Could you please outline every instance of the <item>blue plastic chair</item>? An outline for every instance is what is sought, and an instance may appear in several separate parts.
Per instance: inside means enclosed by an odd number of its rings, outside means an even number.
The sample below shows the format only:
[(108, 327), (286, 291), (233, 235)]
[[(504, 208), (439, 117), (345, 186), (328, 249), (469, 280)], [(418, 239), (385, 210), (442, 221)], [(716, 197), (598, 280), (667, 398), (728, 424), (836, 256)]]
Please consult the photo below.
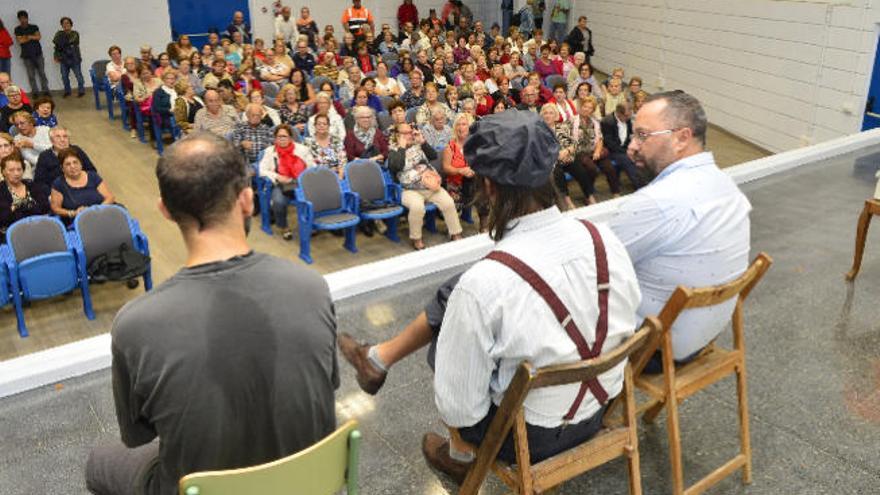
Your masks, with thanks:
[(96, 110), (101, 110), (100, 93), (107, 90), (105, 72), (107, 63), (109, 63), (109, 60), (96, 60), (92, 65), (89, 71), (95, 102)]
[[(108, 120), (115, 120), (114, 103), (116, 99), (114, 89), (111, 84), (108, 77), (105, 76), (103, 80), (105, 97), (107, 101), (108, 111)], [(121, 83), (116, 85), (119, 86)]]
[(345, 230), (345, 248), (353, 253), (357, 253), (356, 242), (356, 227), (360, 221), (357, 195), (343, 189), (336, 173), (325, 167), (306, 169), (299, 177), (294, 202), (297, 210), (298, 228), (300, 243), (300, 258), (310, 265), (313, 261), (310, 252), (311, 235), (314, 231), (327, 230)]
[(137, 102), (133, 102), (133, 109), (135, 116), (136, 130), (138, 138), (141, 143), (146, 143), (147, 141), (145, 131), (144, 120), (145, 122), (145, 116), (140, 108), (140, 106)]
[(120, 109), (120, 118), (122, 122), (122, 126), (125, 131), (130, 131), (129, 114), (130, 110), (128, 104), (129, 103), (125, 98), (125, 91), (120, 81), (113, 93), (114, 97), (118, 104)]
[(18, 329), (21, 337), (27, 337), (28, 333), (22, 309), (23, 303), (47, 298), (67, 293), (79, 287), (81, 291), (85, 316), (90, 320), (95, 318), (91, 302), (87, 279), (80, 275), (75, 254), (75, 243), (72, 233), (67, 232), (59, 219), (47, 216), (33, 216), (18, 221), (11, 225), (7, 232), (8, 245), (4, 247), (4, 261), (8, 270), (13, 299), (18, 319)]
[[(130, 216), (125, 208), (118, 205), (96, 205), (87, 208), (75, 217), (72, 235), (72, 240), (74, 251), (77, 257), (77, 268), (84, 285), (88, 286), (88, 264), (97, 257), (110, 251), (118, 249), (125, 242), (133, 250), (149, 257), (149, 245), (147, 237), (141, 230), (137, 221)], [(146, 272), (143, 276), (144, 286), (147, 291), (152, 288), (151, 263), (148, 262)]]
[(172, 140), (176, 141), (182, 136), (182, 132), (173, 114), (167, 116), (167, 120), (162, 118), (158, 111), (156, 111), (155, 106), (151, 104), (151, 129), (156, 142), (157, 153), (161, 156), (164, 152), (163, 133), (168, 132), (171, 134)]
[(7, 254), (8, 248), (4, 245), (0, 245), (0, 308), (5, 307), (13, 302), (12, 289), (11, 281), (9, 275), (9, 271), (7, 267)]
[(359, 215), (362, 221), (373, 221), (380, 220), (384, 222), (388, 228), (385, 234), (387, 238), (395, 242), (400, 242), (398, 231), (399, 216), (403, 214), (404, 209), (401, 205), (401, 187), (388, 179), (387, 175), (383, 174), (381, 168), (376, 162), (369, 160), (357, 160), (348, 163), (345, 167), (343, 186), (347, 190), (355, 194), (358, 201), (359, 208), (365, 203), (374, 207), (365, 211), (361, 209)]

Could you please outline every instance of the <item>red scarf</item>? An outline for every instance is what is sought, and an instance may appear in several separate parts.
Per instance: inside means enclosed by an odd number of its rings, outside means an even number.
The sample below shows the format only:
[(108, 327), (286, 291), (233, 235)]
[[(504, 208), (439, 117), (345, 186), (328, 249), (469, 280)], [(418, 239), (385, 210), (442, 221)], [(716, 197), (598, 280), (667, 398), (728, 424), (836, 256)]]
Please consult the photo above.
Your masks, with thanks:
[(365, 73), (372, 72), (374, 71), (370, 54), (366, 54), (364, 55), (358, 55), (358, 59), (361, 71)]
[(294, 145), (292, 142), (288, 147), (284, 148), (275, 145), (275, 149), (277, 157), (277, 173), (286, 177), (297, 178), (306, 168), (305, 162), (299, 157), (294, 154)]

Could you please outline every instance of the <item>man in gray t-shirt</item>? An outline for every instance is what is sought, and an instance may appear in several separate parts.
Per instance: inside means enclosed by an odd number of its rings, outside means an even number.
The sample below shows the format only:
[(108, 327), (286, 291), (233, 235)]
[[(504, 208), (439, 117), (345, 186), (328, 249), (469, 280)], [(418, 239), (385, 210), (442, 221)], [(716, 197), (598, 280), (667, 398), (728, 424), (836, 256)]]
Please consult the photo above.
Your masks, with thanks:
[(185, 267), (157, 288), (125, 306), (117, 315), (112, 329), (113, 387), (122, 445), (99, 447), (92, 452), (85, 471), (88, 490), (100, 494), (175, 494), (179, 478), (192, 472), (250, 466), (283, 457), (310, 446), (335, 430), (334, 392), (339, 383), (336, 353), (336, 326), (333, 306), (325, 280), (317, 273), (286, 260), (250, 251), (245, 237), (253, 207), (253, 192), (248, 186), (247, 164), (230, 144), (209, 134), (194, 135), (169, 147), (157, 166), (163, 213), (179, 225), (189, 254)]

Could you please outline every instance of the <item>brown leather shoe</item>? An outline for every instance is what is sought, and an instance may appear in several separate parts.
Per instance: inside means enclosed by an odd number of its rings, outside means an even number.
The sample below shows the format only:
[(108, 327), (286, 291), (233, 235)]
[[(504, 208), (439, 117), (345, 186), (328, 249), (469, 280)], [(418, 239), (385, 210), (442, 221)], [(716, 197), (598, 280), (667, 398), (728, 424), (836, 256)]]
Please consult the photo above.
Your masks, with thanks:
[(466, 463), (452, 459), (449, 454), (449, 442), (443, 437), (430, 431), (423, 436), (422, 445), (422, 451), (426, 461), (430, 467), (447, 475), (460, 486), (463, 483), (473, 462)]
[(338, 346), (344, 358), (355, 368), (357, 381), (361, 389), (365, 392), (371, 395), (375, 395), (383, 385), (386, 379), (387, 373), (376, 368), (368, 358), (369, 345), (359, 343), (349, 334), (342, 332), (338, 336)]

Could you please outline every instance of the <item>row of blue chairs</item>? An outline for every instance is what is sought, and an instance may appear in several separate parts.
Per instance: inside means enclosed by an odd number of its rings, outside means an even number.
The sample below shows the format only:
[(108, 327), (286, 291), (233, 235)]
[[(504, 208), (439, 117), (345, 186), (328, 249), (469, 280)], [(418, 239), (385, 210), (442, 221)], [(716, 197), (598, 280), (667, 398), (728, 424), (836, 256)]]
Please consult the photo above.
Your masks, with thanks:
[[(58, 218), (50, 216), (33, 216), (15, 222), (7, 231), (7, 243), (0, 246), (0, 307), (10, 304), (14, 305), (20, 337), (29, 336), (22, 307), (30, 302), (65, 294), (79, 288), (82, 296), (84, 313), (89, 320), (95, 319), (89, 288), (88, 265), (97, 257), (117, 249), (124, 243), (134, 250), (149, 257), (149, 246), (147, 238), (140, 229), (138, 222), (131, 217), (125, 209), (117, 205), (97, 205), (88, 208), (79, 214), (74, 221), (73, 230), (67, 230)], [(143, 277), (145, 289), (149, 291), (152, 287), (151, 269), (149, 265)]]

